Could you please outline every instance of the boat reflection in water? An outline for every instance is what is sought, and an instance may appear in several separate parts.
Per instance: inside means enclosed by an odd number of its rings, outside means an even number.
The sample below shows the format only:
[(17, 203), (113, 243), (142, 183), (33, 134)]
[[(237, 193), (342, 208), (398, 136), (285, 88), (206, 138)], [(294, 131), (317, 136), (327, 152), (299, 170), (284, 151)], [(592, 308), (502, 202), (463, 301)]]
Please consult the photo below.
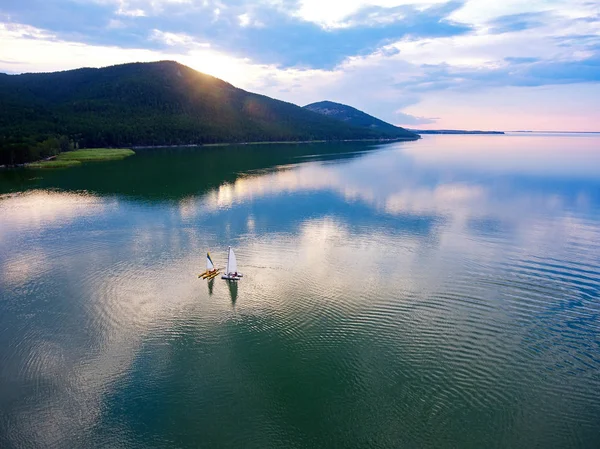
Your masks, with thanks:
[(232, 305), (235, 306), (238, 296), (238, 282), (230, 280), (227, 281), (229, 293)]

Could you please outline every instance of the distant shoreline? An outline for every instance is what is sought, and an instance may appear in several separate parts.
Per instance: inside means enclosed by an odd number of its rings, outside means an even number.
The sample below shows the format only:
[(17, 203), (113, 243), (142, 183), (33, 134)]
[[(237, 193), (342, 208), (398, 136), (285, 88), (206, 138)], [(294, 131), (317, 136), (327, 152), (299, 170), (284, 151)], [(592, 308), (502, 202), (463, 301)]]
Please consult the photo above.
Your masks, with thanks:
[(503, 135), (506, 133), (503, 131), (483, 131), (475, 130), (471, 131), (465, 130), (423, 130), (411, 129), (409, 130), (418, 134), (439, 134), (454, 135), (452, 134), (459, 135)]

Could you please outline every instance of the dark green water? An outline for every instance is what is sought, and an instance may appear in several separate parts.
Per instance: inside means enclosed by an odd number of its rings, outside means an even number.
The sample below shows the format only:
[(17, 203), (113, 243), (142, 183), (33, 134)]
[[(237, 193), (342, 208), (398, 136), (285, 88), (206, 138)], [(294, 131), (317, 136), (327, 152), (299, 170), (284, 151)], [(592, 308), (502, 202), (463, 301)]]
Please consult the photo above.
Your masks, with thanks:
[[(388, 145), (346, 144), (248, 146), (206, 149), (146, 150), (124, 161), (92, 164), (61, 171), (0, 173), (0, 448), (600, 448), (600, 135), (505, 136), (426, 136), (422, 141)], [(227, 245), (236, 248), (239, 268), (245, 275), (239, 285), (198, 279), (209, 248), (217, 265), (224, 265)]]

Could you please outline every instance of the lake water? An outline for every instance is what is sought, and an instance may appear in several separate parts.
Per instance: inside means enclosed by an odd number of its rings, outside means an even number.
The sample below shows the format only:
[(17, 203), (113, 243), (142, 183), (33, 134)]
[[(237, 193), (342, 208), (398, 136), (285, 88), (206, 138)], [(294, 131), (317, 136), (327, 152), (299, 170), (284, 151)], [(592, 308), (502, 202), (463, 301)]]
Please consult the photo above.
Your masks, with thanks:
[[(57, 171), (0, 171), (0, 442), (2, 448), (496, 448), (600, 448), (600, 135), (555, 135), (523, 134), (499, 136), (425, 136), (422, 141), (381, 145), (358, 143), (140, 150), (133, 158)], [(224, 266), (228, 244), (235, 248), (243, 280), (236, 284), (198, 279), (209, 249), (217, 265)]]

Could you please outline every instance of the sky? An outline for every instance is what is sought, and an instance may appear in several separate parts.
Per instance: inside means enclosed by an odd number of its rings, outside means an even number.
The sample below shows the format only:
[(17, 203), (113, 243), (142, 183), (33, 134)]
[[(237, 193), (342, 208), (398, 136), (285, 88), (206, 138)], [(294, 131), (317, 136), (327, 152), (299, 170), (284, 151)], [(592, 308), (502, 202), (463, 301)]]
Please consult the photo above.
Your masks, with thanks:
[(225, 80), (244, 89), (301, 105), (327, 100), (348, 104), (396, 125), (422, 129), (442, 129), (600, 131), (600, 0), (233, 0), (2, 0), (0, 7), (0, 73), (46, 72), (84, 67), (99, 67), (135, 61), (173, 60)]

